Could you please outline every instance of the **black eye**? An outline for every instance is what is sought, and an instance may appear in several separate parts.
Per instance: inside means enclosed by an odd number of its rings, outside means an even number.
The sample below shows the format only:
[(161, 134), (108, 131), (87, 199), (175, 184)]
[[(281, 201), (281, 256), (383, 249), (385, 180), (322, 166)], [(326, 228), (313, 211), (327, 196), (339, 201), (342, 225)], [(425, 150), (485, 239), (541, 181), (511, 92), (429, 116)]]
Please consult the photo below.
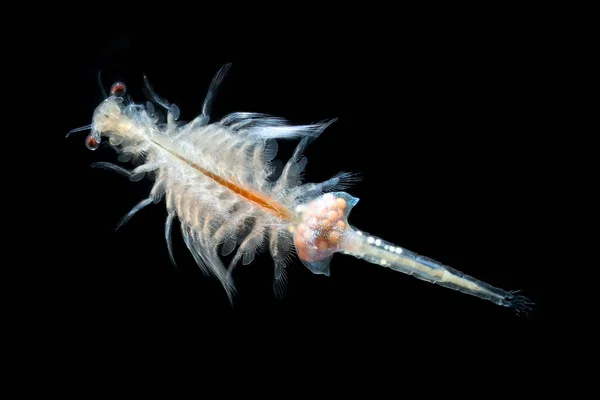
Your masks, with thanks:
[(124, 95), (126, 91), (126, 87), (124, 83), (120, 82), (115, 82), (112, 86), (110, 91), (111, 95), (115, 96), (120, 97)]

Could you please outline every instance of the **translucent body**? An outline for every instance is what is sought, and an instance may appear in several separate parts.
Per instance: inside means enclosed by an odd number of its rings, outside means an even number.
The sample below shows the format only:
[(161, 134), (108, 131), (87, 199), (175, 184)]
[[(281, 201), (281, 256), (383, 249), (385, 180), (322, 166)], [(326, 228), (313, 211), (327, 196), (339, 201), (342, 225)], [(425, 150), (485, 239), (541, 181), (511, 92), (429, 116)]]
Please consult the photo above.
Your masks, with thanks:
[[(170, 256), (174, 263), (170, 238), (175, 218), (179, 220), (185, 243), (200, 267), (218, 278), (231, 298), (234, 288), (232, 273), (237, 263), (250, 264), (259, 249), (267, 245), (274, 262), (274, 288), (277, 294), (282, 294), (286, 279), (285, 268), (294, 252), (313, 273), (329, 275), (332, 256), (339, 251), (432, 282), (492, 301), (497, 304), (523, 310), (531, 306), (527, 299), (493, 287), (436, 262), (356, 230), (348, 224), (348, 215), (359, 200), (342, 191), (353, 178), (352, 174), (340, 174), (322, 183), (302, 183), (300, 177), (306, 165), (306, 158), (301, 155), (307, 145), (324, 131), (334, 121), (328, 121), (310, 125), (292, 126), (283, 119), (257, 113), (233, 113), (216, 122), (209, 123), (210, 108), (218, 86), (230, 65), (226, 65), (214, 78), (199, 116), (186, 124), (177, 123), (180, 108), (157, 96), (145, 77), (147, 91), (151, 100), (168, 111), (166, 123), (161, 123), (156, 116), (153, 103), (149, 102), (144, 106), (125, 100), (125, 84), (114, 84), (110, 95), (95, 109), (91, 126), (76, 129), (69, 133), (91, 129), (85, 144), (93, 151), (100, 145), (102, 137), (107, 137), (109, 143), (120, 155), (121, 160), (136, 160), (142, 163), (132, 171), (107, 163), (96, 164), (129, 176), (131, 180), (139, 180), (148, 172), (155, 172), (156, 180), (148, 198), (141, 201), (122, 219), (122, 224), (144, 207), (165, 198), (168, 215), (165, 224), (165, 235)], [(279, 175), (275, 176), (272, 162), (277, 152), (277, 140), (297, 139), (301, 141)], [(235, 252), (228, 267), (224, 267), (221, 258)]]

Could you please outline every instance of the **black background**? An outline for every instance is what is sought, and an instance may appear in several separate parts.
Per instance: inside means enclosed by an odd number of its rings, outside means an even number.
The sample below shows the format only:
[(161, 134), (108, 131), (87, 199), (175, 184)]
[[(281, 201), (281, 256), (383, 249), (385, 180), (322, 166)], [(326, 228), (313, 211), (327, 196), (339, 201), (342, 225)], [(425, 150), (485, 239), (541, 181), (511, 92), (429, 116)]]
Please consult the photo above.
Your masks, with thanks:
[[(214, 28), (199, 24), (180, 29), (132, 29), (115, 14), (108, 27), (82, 23), (56, 29), (45, 40), (54, 60), (40, 52), (39, 61), (53, 66), (51, 75), (56, 92), (47, 107), (56, 113), (49, 134), (54, 145), (51, 240), (55, 267), (45, 273), (54, 282), (42, 307), (49, 331), (66, 332), (66, 343), (105, 348), (168, 348), (179, 343), (218, 354), (231, 345), (256, 349), (276, 362), (292, 349), (308, 346), (320, 366), (327, 359), (348, 361), (348, 367), (392, 363), (414, 357), (436, 366), (448, 359), (493, 371), (509, 369), (517, 377), (540, 365), (551, 343), (546, 336), (554, 327), (548, 299), (547, 266), (538, 261), (546, 246), (538, 234), (547, 223), (540, 205), (547, 164), (538, 156), (544, 152), (545, 140), (539, 121), (547, 117), (548, 86), (547, 37), (516, 13), (507, 18), (485, 12), (475, 19), (457, 10), (451, 15), (423, 13), (382, 22), (377, 16), (363, 16), (370, 24), (355, 22), (342, 29), (324, 17), (308, 19), (304, 28), (256, 23), (264, 36), (254, 39), (254, 29)], [(238, 268), (235, 276), (238, 292), (231, 307), (217, 279), (201, 275), (176, 229), (173, 238), (178, 270), (170, 265), (164, 238), (164, 203), (146, 208), (115, 233), (118, 220), (149, 192), (151, 181), (132, 182), (110, 172), (88, 168), (95, 161), (116, 162), (116, 154), (106, 147), (91, 153), (84, 145), (85, 132), (63, 139), (68, 130), (91, 123), (92, 112), (102, 98), (95, 76), (101, 70), (106, 91), (115, 80), (124, 81), (135, 101), (142, 102), (142, 74), (147, 73), (156, 91), (181, 108), (183, 121), (198, 115), (209, 83), (222, 63), (234, 63), (214, 102), (213, 120), (233, 111), (265, 112), (300, 124), (339, 118), (307, 151), (306, 181), (322, 181), (341, 171), (359, 172), (362, 180), (347, 191), (361, 200), (348, 218), (354, 226), (506, 290), (521, 289), (539, 305), (526, 319), (505, 308), (344, 255), (333, 256), (331, 277), (313, 275), (297, 259), (290, 265), (287, 297), (277, 301), (271, 290), (273, 269), (268, 254), (259, 255), (251, 265)], [(280, 144), (281, 154), (289, 154), (296, 143)]]

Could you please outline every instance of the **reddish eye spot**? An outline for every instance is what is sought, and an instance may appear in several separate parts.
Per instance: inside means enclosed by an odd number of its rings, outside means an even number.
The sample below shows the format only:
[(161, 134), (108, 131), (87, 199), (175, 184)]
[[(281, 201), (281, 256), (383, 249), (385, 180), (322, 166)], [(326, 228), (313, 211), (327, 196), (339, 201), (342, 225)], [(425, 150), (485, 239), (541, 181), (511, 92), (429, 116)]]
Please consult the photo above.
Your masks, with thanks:
[(86, 142), (85, 142), (88, 149), (92, 150), (96, 150), (99, 146), (99, 142), (93, 136), (89, 135), (86, 138)]
[(126, 87), (124, 83), (120, 82), (117, 82), (113, 84), (111, 88), (111, 95), (120, 97), (124, 95), (126, 91)]

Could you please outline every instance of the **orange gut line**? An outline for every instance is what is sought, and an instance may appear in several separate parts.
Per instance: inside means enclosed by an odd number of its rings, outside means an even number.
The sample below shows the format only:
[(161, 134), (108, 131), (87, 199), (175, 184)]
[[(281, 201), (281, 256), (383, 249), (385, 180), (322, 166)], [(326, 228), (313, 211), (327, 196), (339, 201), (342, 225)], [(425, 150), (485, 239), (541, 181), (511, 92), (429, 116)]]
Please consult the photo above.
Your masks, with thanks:
[(288, 221), (293, 218), (292, 214), (288, 208), (269, 197), (263, 195), (252, 190), (241, 187), (205, 169), (157, 143), (153, 141), (159, 147), (181, 160), (217, 183), (225, 187), (249, 201), (265, 209), (272, 214), (280, 218)]

